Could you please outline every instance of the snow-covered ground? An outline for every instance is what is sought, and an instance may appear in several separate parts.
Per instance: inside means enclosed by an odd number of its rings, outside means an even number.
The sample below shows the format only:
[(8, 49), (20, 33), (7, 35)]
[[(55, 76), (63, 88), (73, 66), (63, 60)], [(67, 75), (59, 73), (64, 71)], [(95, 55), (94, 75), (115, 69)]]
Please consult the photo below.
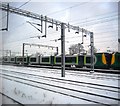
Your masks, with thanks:
[[(18, 104), (18, 103), (4, 95), (0, 94), (0, 97), (2, 97), (1, 103), (8, 104), (17, 104), (17, 106), (22, 106)], [(1, 104), (1, 106), (2, 106), (2, 105)]]
[[(120, 94), (120, 92), (116, 92), (119, 90), (114, 87), (118, 87), (118, 82), (119, 80), (118, 75), (113, 75), (115, 76), (108, 74), (105, 78), (105, 74), (101, 74), (100, 73), (99, 78), (96, 73), (90, 74), (88, 72), (84, 72), (87, 73), (83, 75), (77, 74), (68, 74), (66, 71), (66, 75), (63, 79), (60, 74), (61, 70), (51, 69), (40, 68), (20, 67), (10, 66), (4, 65), (0, 67), (1, 72), (2, 71), (0, 75), (3, 74), (2, 83), (2, 92), (7, 95), (24, 104), (93, 104), (97, 103), (106, 104), (118, 104), (118, 94)], [(83, 83), (91, 83), (96, 84), (103, 85), (105, 86), (100, 86), (85, 84)], [(106, 86), (112, 86), (115, 88), (104, 87)], [(78, 81), (81, 83), (75, 83), (74, 81)], [(73, 82), (70, 82), (69, 80), (72, 80)], [(96, 94), (97, 95), (92, 95), (92, 94)], [(51, 78), (48, 77), (53, 77)], [(105, 97), (110, 97), (108, 98)]]

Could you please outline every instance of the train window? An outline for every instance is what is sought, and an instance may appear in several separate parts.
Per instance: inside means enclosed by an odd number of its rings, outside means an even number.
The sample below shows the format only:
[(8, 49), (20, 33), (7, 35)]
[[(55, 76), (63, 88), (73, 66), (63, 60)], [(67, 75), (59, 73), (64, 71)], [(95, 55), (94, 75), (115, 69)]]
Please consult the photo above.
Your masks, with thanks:
[(86, 63), (91, 63), (91, 57), (86, 57)]
[(76, 57), (65, 57), (65, 62), (68, 63), (76, 63)]
[(16, 59), (12, 58), (11, 57), (11, 61), (14, 61)]
[[(17, 58), (17, 62), (18, 61), (22, 62), (23, 60), (23, 58)], [(24, 58), (24, 61), (26, 61), (26, 58)]]
[(56, 62), (61, 62), (61, 57), (56, 57)]
[(42, 57), (42, 62), (49, 62), (49, 57), (44, 57), (43, 59)]
[(26, 61), (26, 58), (24, 58), (24, 61)]
[(17, 58), (17, 61), (22, 61), (22, 58)]
[(36, 62), (36, 58), (30, 58), (30, 62)]

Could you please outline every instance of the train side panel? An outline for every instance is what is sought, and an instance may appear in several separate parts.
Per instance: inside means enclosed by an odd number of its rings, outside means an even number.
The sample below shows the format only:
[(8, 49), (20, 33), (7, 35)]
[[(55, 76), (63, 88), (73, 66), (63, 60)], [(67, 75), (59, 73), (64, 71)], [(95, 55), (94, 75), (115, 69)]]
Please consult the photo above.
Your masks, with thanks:
[[(109, 53), (95, 53), (94, 58), (94, 68), (99, 69), (109, 69), (110, 67), (110, 65), (111, 57)], [(89, 68), (91, 67), (91, 56), (90, 55), (86, 55), (84, 59), (84, 65)]]
[[(18, 64), (22, 64), (23, 62), (23, 57), (21, 56), (17, 56), (16, 59), (16, 63)], [(28, 65), (29, 63), (29, 58), (30, 57), (26, 56), (24, 58), (24, 65)]]
[[(65, 56), (65, 66), (70, 67), (72, 65), (78, 65), (78, 56)], [(62, 65), (61, 64), (61, 56), (55, 56), (54, 59), (54, 64), (58, 66)]]
[(39, 65), (40, 63), (40, 56), (30, 56), (29, 59), (29, 64), (32, 65)]
[(16, 57), (10, 57), (10, 63), (15, 64), (16, 64)]
[(40, 59), (40, 64), (45, 65), (50, 65), (50, 66), (54, 64), (54, 56), (41, 56)]
[(84, 55), (78, 55), (77, 59), (78, 57), (77, 62), (77, 63), (76, 67), (81, 68), (84, 66)]
[(109, 53), (96, 53), (95, 55), (97, 60), (94, 67), (96, 68), (103, 69), (109, 69), (110, 67), (110, 62), (111, 58)]

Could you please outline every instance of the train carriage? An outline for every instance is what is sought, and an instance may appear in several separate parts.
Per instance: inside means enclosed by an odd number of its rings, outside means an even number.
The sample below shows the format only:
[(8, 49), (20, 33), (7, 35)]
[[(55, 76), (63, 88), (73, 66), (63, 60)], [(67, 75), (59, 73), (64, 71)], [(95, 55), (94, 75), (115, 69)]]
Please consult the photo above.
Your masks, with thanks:
[(114, 53), (112, 54), (111, 63), (111, 68), (115, 69), (119, 69), (120, 71), (120, 53), (116, 52), (118, 53)]
[[(108, 53), (95, 53), (94, 56), (94, 66), (95, 68), (104, 69), (109, 69), (110, 67), (111, 55)], [(86, 55), (84, 61), (85, 66), (89, 68), (91, 67), (91, 55)]]
[(16, 57), (12, 56), (11, 58), (10, 56), (10, 63), (14, 63), (15, 65), (16, 61)]
[(2, 64), (3, 60), (1, 56), (0, 59), (0, 64)]
[(78, 65), (75, 66), (81, 68), (84, 66), (84, 55), (78, 55)]
[[(85, 55), (84, 58), (84, 66), (86, 66), (88, 68), (92, 67), (91, 66), (91, 55)], [(97, 60), (95, 54), (94, 57), (94, 65), (95, 65)]]
[[(65, 65), (68, 66), (74, 65), (78, 65), (78, 57), (76, 56), (65, 56)], [(55, 56), (54, 60), (54, 64), (57, 65), (59, 65), (60, 67), (61, 63), (61, 56)]]
[(4, 56), (2, 59), (3, 63), (10, 63), (10, 57), (8, 56)]
[[(18, 64), (22, 64), (23, 62), (23, 57), (21, 56), (17, 56), (16, 59), (16, 63)], [(27, 65), (29, 64), (29, 57), (28, 56), (24, 56), (24, 64)]]
[(43, 65), (50, 65), (51, 66), (52, 65), (53, 67), (54, 61), (54, 56), (41, 56), (40, 59), (40, 64)]
[[(74, 55), (70, 56), (65, 56), (65, 66), (69, 67), (73, 65), (75, 65), (77, 67), (83, 67), (84, 63), (84, 56)], [(54, 60), (54, 64), (57, 65), (61, 65), (61, 56), (55, 56)]]
[(29, 59), (29, 64), (32, 65), (39, 65), (40, 63), (40, 56), (38, 55), (36, 56), (30, 56)]
[(95, 68), (108, 69), (110, 68), (111, 55), (108, 53), (96, 53), (95, 55), (97, 59), (96, 63), (95, 64)]

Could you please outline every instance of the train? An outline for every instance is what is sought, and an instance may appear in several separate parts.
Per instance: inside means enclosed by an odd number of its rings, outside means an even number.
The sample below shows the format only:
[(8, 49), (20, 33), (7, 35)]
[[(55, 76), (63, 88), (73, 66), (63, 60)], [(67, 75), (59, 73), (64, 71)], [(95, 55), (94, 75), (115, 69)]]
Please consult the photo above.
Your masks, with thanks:
[[(118, 52), (114, 53), (95, 53), (93, 57), (94, 59), (94, 68), (97, 69), (115, 69), (120, 70), (120, 53)], [(36, 55), (38, 56), (31, 55), (33, 56), (24, 56), (24, 65), (39, 65), (56, 66), (61, 66), (61, 56), (42, 56)], [(91, 55), (66, 55), (65, 58), (65, 66), (68, 67), (74, 66), (78, 68), (84, 68), (82, 67), (90, 68), (91, 66)], [(13, 57), (15, 56), (8, 57), (10, 56), (6, 56), (2, 58), (2, 62), (4, 63), (21, 64), (23, 63), (23, 57), (21, 56), (17, 56)]]

